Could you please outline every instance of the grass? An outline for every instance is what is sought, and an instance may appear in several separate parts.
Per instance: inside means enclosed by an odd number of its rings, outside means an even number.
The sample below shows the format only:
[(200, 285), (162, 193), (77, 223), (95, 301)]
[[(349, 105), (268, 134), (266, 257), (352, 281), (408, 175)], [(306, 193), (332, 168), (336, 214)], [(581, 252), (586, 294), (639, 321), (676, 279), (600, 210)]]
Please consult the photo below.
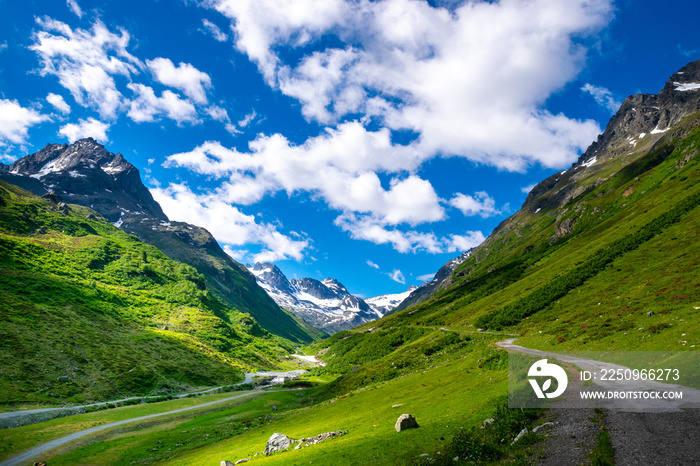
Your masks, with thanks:
[[(294, 438), (308, 437), (324, 432), (348, 429), (348, 435), (300, 450), (281, 453), (265, 459), (265, 464), (327, 464), (404, 463), (446, 446), (456, 431), (478, 425), (490, 415), (506, 391), (506, 369), (497, 365), (480, 365), (483, 354), (490, 351), (487, 340), (468, 348), (463, 348), (449, 355), (435, 356), (425, 368), (406, 372), (395, 379), (358, 388), (342, 395), (328, 395), (328, 385), (288, 392), (269, 393), (242, 404), (228, 407), (219, 407), (206, 414), (171, 417), (101, 435), (98, 442), (84, 445), (55, 457), (45, 457), (52, 464), (92, 463), (97, 464), (127, 464), (133, 461), (143, 464), (167, 462), (173, 464), (215, 464), (225, 459), (232, 460), (249, 457), (264, 449), (266, 441), (273, 432), (282, 432)], [(17, 429), (14, 438), (38, 437), (37, 433), (42, 432), (57, 436), (81, 426), (89, 427), (95, 423), (140, 414), (152, 409), (169, 409), (179, 403), (207, 401), (208, 396), (195, 400), (179, 400), (144, 406), (130, 407), (54, 420), (49, 423)], [(418, 419), (419, 429), (396, 433), (394, 427), (395, 420), (405, 412), (413, 414)]]
[(600, 425), (600, 429), (596, 437), (596, 444), (594, 448), (590, 453), (590, 462), (591, 466), (614, 466), (614, 451), (608, 429), (604, 426), (605, 416), (605, 411), (600, 408), (595, 408), (595, 416), (590, 420), (597, 425)]
[(290, 342), (274, 336), (262, 328), (248, 315), (226, 306), (207, 290), (204, 277), (192, 267), (172, 260), (153, 247), (101, 220), (92, 210), (76, 206), (62, 208), (5, 183), (0, 183), (0, 291), (4, 299), (0, 313), (0, 348), (6, 357), (0, 377), (0, 409), (5, 410), (62, 403), (80, 404), (135, 395), (177, 393), (207, 386), (227, 385), (241, 380), (243, 370), (255, 368), (277, 368), (293, 348)]

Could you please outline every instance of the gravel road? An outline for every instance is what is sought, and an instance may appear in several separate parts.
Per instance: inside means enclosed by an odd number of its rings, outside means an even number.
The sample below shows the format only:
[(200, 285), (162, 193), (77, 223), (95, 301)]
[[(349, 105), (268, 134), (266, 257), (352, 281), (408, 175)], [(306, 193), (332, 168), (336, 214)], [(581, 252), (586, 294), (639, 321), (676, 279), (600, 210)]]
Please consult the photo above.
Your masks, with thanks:
[[(30, 463), (30, 460), (34, 460), (44, 453), (59, 446), (93, 433), (106, 429), (133, 422), (140, 421), (157, 417), (201, 408), (225, 402), (246, 396), (268, 392), (264, 390), (258, 390), (194, 406), (165, 412), (133, 418), (112, 423), (98, 426), (74, 433), (68, 435), (34, 447), (18, 455), (0, 463), (0, 466), (17, 466)], [(283, 372), (265, 371), (254, 373), (246, 373), (243, 383), (251, 383), (254, 376), (263, 376), (288, 377), (301, 375), (307, 371), (301, 370)], [(2, 414), (24, 414), (50, 411), (63, 408), (46, 408), (48, 409), (6, 413)], [(205, 393), (219, 388), (214, 388), (201, 393)]]
[[(683, 402), (661, 401), (652, 405), (646, 400), (641, 404), (606, 404), (605, 424), (610, 434), (613, 447), (615, 464), (619, 466), (642, 465), (646, 466), (700, 464), (700, 409), (687, 407), (698, 406), (700, 391), (691, 388), (649, 381), (639, 381), (629, 389), (640, 390), (670, 389), (676, 387), (683, 390)], [(545, 457), (537, 464), (580, 464), (587, 459), (586, 451), (592, 446), (591, 427), (592, 407), (569, 408), (555, 404), (550, 410), (550, 417), (557, 423), (549, 434), (549, 439), (545, 441)], [(575, 365), (584, 370), (596, 370), (625, 367), (584, 358), (521, 347), (513, 344), (514, 338), (496, 344), (507, 350), (555, 359)], [(594, 381), (594, 385), (600, 388), (611, 388), (608, 384)]]

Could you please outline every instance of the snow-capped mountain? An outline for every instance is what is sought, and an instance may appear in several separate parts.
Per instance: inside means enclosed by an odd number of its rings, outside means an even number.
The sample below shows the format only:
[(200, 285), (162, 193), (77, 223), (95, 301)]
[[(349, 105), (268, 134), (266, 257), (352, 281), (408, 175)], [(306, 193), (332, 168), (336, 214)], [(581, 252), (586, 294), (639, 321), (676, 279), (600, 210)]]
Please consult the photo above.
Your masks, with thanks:
[(48, 144), (38, 152), (26, 156), (9, 165), (0, 164), (0, 179), (41, 196), (46, 195), (59, 202), (90, 207), (115, 226), (156, 247), (173, 259), (191, 265), (204, 276), (207, 289), (229, 306), (252, 315), (261, 326), (271, 332), (300, 343), (308, 342), (311, 338), (299, 323), (277, 306), (257, 284), (255, 279), (242, 264), (237, 263), (221, 249), (216, 240), (206, 229), (195, 225), (170, 220), (142, 182), (138, 169), (118, 153), (112, 153), (92, 138), (85, 138), (70, 144)]
[(367, 299), (365, 301), (370, 307), (384, 315), (385, 315), (394, 309), (404, 301), (412, 292), (419, 287), (411, 285), (407, 291), (400, 293), (383, 295)]
[(345, 330), (379, 318), (402, 301), (409, 292), (393, 295), (386, 295), (366, 300), (351, 295), (342, 283), (332, 278), (327, 278), (321, 281), (310, 278), (288, 279), (279, 268), (269, 263), (258, 263), (248, 269), (256, 276), (259, 285), (280, 305), (313, 326), (330, 334)]

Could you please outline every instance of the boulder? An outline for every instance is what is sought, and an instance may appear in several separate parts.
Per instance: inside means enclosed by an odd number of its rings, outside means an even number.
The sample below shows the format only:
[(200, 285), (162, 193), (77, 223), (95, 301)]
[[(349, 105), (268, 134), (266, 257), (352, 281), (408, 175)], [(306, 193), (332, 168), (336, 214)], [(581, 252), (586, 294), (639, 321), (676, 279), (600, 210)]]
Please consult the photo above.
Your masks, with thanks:
[(274, 452), (281, 451), (287, 449), (291, 444), (290, 438), (283, 434), (279, 433), (275, 433), (268, 439), (266, 447), (263, 453), (266, 455), (268, 455)]
[(234, 466), (234, 463), (230, 461), (221, 461), (220, 464), (220, 466)]
[(250, 461), (250, 458), (244, 458), (235, 462), (234, 465), (236, 465), (244, 463)]
[(418, 428), (419, 426), (417, 422), (415, 417), (409, 414), (402, 414), (398, 419), (395, 424), (395, 428), (397, 432), (413, 428)]

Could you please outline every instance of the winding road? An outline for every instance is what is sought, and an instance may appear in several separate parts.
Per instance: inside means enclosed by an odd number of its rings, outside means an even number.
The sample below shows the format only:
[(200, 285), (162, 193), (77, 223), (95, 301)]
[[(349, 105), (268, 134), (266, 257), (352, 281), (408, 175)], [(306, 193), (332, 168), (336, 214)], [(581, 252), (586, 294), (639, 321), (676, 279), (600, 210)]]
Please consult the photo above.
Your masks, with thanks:
[[(125, 424), (188, 411), (202, 408), (222, 403), (243, 397), (257, 394), (268, 393), (266, 390), (257, 390), (234, 396), (185, 408), (178, 409), (166, 412), (142, 416), (93, 427), (88, 429), (73, 433), (31, 448), (18, 455), (0, 463), (0, 466), (16, 466), (27, 464), (32, 460), (36, 459), (41, 455), (55, 448), (93, 433)], [(302, 375), (306, 371), (300, 370), (283, 372), (263, 371), (255, 373), (246, 373), (244, 381), (239, 384), (252, 383), (253, 377), (260, 376), (265, 376), (288, 377)], [(42, 410), (33, 410), (13, 413), (23, 413), (47, 411), (64, 408), (49, 408)], [(204, 393), (218, 389), (218, 387), (199, 393)]]

